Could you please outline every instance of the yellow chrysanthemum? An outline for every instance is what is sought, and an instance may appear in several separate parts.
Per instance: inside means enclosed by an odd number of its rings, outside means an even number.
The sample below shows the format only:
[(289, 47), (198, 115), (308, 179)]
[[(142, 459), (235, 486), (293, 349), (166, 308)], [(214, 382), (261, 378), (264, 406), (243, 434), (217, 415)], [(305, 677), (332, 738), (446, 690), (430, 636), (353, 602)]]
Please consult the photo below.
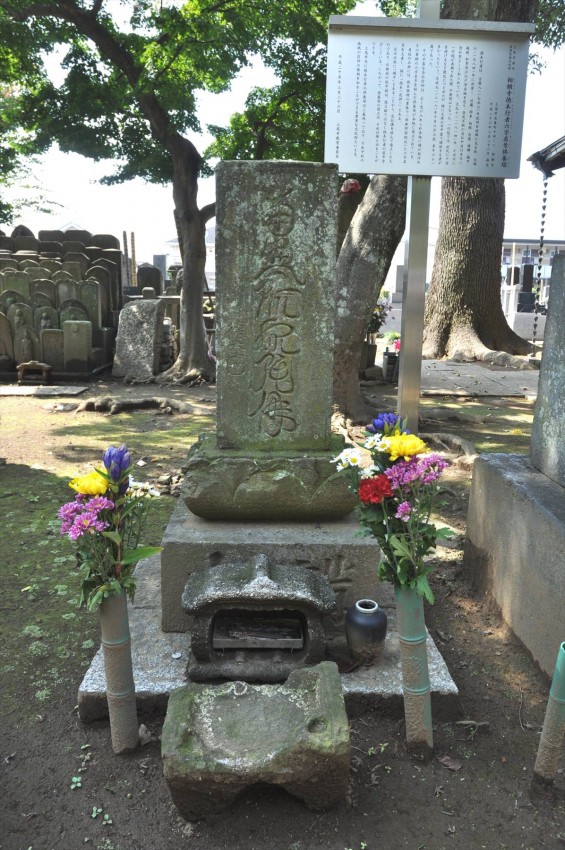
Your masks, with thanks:
[(81, 494), (91, 496), (102, 495), (108, 490), (108, 483), (96, 470), (83, 476), (78, 477), (69, 482), (69, 487)]
[(382, 437), (381, 448), (388, 454), (391, 461), (401, 458), (408, 460), (413, 456), (427, 452), (428, 450), (426, 443), (416, 436), (411, 434), (401, 434)]

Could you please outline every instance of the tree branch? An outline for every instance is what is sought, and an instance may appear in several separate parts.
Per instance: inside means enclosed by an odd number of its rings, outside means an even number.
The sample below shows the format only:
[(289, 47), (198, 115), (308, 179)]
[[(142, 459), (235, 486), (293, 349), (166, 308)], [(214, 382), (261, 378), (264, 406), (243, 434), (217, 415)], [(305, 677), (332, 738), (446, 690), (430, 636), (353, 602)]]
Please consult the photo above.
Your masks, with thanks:
[(204, 223), (206, 223), (216, 215), (215, 207), (215, 203), (210, 203), (201, 208), (200, 213), (201, 218)]

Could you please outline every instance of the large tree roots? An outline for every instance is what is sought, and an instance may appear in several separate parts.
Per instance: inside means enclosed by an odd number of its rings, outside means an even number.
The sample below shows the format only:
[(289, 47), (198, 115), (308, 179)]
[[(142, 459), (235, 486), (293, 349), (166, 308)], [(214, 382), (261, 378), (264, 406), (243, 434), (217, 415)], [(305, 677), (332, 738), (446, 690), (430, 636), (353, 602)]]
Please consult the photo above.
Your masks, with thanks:
[(168, 397), (151, 397), (145, 398), (141, 397), (135, 398), (120, 399), (114, 396), (108, 396), (99, 398), (87, 399), (78, 405), (75, 412), (89, 412), (108, 413), (112, 415), (137, 410), (155, 409), (160, 413), (169, 415), (174, 413), (200, 415), (210, 413), (210, 409)]

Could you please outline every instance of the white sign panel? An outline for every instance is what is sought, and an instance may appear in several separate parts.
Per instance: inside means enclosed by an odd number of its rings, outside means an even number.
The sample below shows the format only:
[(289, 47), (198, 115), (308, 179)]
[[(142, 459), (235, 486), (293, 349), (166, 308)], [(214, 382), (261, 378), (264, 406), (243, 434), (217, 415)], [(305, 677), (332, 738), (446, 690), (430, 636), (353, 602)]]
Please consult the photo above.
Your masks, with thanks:
[(325, 154), (325, 162), (337, 162), (341, 172), (478, 177), (519, 177), (519, 169), (529, 42), (532, 25), (442, 20), (331, 17), (329, 27)]

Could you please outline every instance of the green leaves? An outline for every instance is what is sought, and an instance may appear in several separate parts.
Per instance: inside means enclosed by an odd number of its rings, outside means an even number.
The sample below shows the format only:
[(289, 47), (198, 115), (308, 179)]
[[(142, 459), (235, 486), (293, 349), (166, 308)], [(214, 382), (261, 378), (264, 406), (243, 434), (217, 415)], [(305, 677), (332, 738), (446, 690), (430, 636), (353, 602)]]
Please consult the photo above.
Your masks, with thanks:
[(145, 558), (158, 554), (162, 551), (162, 547), (156, 546), (146, 546), (131, 550), (127, 550), (122, 554), (121, 563), (125, 565), (133, 564)]

